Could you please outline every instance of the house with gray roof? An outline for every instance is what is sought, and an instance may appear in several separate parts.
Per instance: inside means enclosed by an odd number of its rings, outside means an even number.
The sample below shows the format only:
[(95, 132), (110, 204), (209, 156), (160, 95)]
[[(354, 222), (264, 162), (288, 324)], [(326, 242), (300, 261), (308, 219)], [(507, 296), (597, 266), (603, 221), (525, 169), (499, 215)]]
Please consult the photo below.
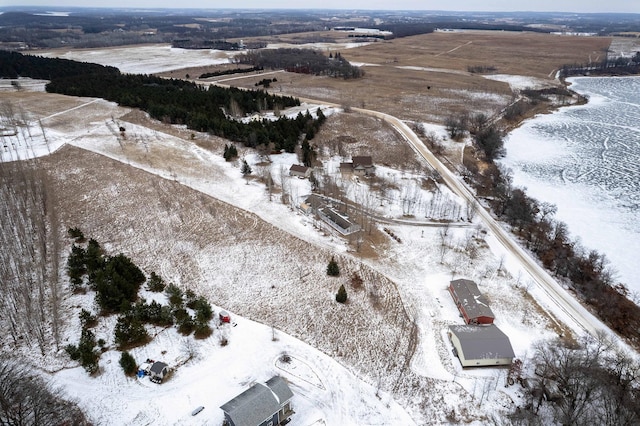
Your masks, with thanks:
[(231, 426), (274, 426), (283, 424), (293, 413), (291, 406), (291, 401), (293, 394), (286, 382), (281, 376), (274, 376), (264, 384), (257, 383), (220, 407), (224, 411), (225, 424)]
[(500, 366), (511, 364), (515, 355), (509, 339), (496, 325), (459, 325), (449, 326), (449, 338), (460, 361), (462, 367)]
[(464, 319), (466, 324), (493, 324), (495, 316), (490, 307), (488, 299), (480, 292), (475, 282), (467, 279), (458, 279), (450, 282), (449, 291), (455, 303)]
[(165, 377), (168, 373), (169, 369), (168, 365), (164, 362), (156, 361), (151, 366), (149, 370), (149, 376), (151, 381), (155, 383), (161, 383)]

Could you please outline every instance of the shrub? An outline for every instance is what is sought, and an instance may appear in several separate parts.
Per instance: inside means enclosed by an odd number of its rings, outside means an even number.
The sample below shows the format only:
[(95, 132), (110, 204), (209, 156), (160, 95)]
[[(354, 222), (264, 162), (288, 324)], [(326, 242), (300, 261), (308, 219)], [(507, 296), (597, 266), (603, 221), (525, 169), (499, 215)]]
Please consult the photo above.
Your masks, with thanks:
[(137, 365), (135, 360), (131, 354), (127, 352), (122, 352), (119, 362), (126, 376), (135, 376), (137, 369)]
[(361, 289), (363, 286), (363, 280), (356, 271), (355, 271), (351, 277), (351, 284), (354, 289)]

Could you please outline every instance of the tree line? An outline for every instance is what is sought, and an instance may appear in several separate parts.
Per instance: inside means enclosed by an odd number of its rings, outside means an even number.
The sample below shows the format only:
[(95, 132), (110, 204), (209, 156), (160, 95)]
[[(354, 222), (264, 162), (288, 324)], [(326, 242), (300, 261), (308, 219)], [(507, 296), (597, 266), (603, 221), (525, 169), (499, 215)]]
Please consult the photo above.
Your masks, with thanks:
[(635, 75), (640, 74), (640, 52), (636, 52), (634, 56), (630, 58), (619, 57), (614, 59), (605, 59), (601, 61), (585, 64), (568, 64), (561, 67), (559, 75), (563, 78), (579, 75)]
[(173, 124), (183, 124), (191, 129), (216, 135), (252, 147), (272, 142), (277, 150), (283, 149), (293, 153), (302, 133), (319, 126), (309, 114), (292, 119), (282, 116), (275, 120), (255, 120), (245, 123), (237, 119), (248, 113), (279, 109), (301, 105), (297, 98), (272, 95), (263, 90), (250, 91), (212, 86), (204, 88), (192, 82), (176, 79), (168, 79), (147, 75), (121, 74), (117, 68), (53, 58), (44, 58), (0, 51), (0, 76), (14, 78), (18, 76), (49, 79), (46, 91), (74, 96), (102, 98), (128, 107), (139, 108), (149, 113), (152, 118)]
[(322, 53), (312, 49), (285, 48), (281, 49), (270, 49), (252, 50), (243, 55), (237, 57), (240, 63), (272, 69), (284, 69), (288, 71), (293, 72), (317, 75), (324, 75), (337, 78), (349, 79), (362, 77), (364, 74), (360, 67), (353, 66), (338, 52), (327, 57)]
[(640, 343), (640, 307), (630, 300), (628, 290), (624, 285), (616, 282), (605, 255), (593, 250), (587, 250), (577, 241), (571, 239), (567, 225), (554, 217), (557, 210), (556, 206), (535, 199), (527, 195), (525, 189), (513, 186), (511, 173), (494, 162), (504, 150), (501, 130), (494, 124), (487, 121), (481, 121), (478, 116), (473, 116), (479, 126), (473, 130), (473, 138), (477, 152), (481, 152), (484, 165), (479, 167), (476, 160), (472, 161), (464, 160), (468, 175), (464, 178), (474, 186), (478, 195), (487, 198), (495, 215), (512, 226), (512, 230), (524, 243), (525, 247), (535, 254), (546, 268), (561, 279), (567, 281), (585, 304), (590, 306), (605, 323), (615, 331), (629, 339), (637, 347)]

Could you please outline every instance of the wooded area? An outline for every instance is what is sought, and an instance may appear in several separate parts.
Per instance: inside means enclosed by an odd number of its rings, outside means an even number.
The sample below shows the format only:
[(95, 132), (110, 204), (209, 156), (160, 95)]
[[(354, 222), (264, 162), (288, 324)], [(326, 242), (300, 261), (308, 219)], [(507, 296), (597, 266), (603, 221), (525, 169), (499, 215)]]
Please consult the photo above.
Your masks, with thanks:
[(295, 118), (280, 117), (276, 120), (252, 120), (246, 123), (239, 120), (247, 114), (267, 110), (277, 111), (301, 104), (297, 98), (272, 95), (262, 89), (253, 91), (211, 86), (205, 89), (192, 82), (176, 79), (168, 79), (147, 75), (122, 74), (115, 68), (60, 59), (34, 57), (12, 52), (0, 51), (0, 76), (11, 78), (18, 76), (52, 80), (46, 87), (47, 91), (66, 95), (101, 98), (116, 102), (120, 105), (144, 110), (153, 118), (171, 124), (183, 124), (193, 130), (210, 133), (251, 147), (273, 144), (275, 150), (294, 151), (304, 133), (311, 140), (323, 120), (316, 120), (309, 114), (300, 114)]

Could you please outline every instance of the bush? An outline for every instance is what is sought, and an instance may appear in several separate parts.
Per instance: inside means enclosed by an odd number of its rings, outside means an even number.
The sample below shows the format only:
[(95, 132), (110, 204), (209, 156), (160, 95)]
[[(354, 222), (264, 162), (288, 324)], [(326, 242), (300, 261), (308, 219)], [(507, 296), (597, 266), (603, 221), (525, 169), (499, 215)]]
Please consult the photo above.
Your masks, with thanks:
[(340, 272), (339, 267), (333, 256), (332, 257), (327, 267), (327, 275), (332, 276), (339, 276)]
[(336, 301), (339, 303), (346, 303), (347, 299), (347, 293), (345, 288), (344, 285), (341, 285), (336, 295)]
[(135, 360), (131, 354), (127, 352), (122, 352), (119, 362), (126, 376), (135, 376), (137, 369), (137, 365)]

